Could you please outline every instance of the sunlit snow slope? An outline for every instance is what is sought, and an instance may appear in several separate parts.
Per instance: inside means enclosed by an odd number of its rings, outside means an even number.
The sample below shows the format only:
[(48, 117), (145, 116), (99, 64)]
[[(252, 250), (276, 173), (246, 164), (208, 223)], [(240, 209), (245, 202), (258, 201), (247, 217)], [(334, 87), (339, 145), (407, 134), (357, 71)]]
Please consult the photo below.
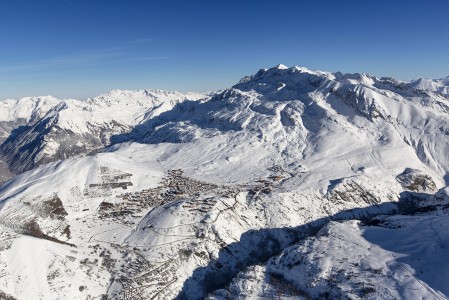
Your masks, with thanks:
[[(63, 159), (72, 156), (61, 150), (60, 159), (16, 176), (0, 186), (0, 294), (20, 299), (201, 299), (268, 298), (301, 299), (345, 298), (356, 299), (444, 299), (449, 297), (444, 281), (447, 276), (449, 254), (444, 250), (449, 241), (446, 233), (449, 201), (445, 188), (449, 180), (449, 100), (447, 93), (425, 86), (362, 74), (331, 73), (280, 65), (244, 78), (233, 87), (204, 97), (172, 93), (152, 97), (150, 91), (120, 93), (116, 104), (114, 93), (85, 102), (67, 101), (49, 105), (31, 126), (4, 144), (8, 165), (23, 171), (37, 165), (36, 156), (17, 150), (15, 156), (7, 155), (30, 141), (48, 141), (34, 148), (39, 155), (71, 145), (69, 139), (92, 151), (97, 145), (92, 140), (104, 133), (107, 142), (99, 142), (98, 147), (110, 147), (86, 157)], [(77, 133), (74, 140), (69, 129)]]
[(18, 100), (6, 100), (0, 102), (0, 134), (4, 135), (0, 139), (0, 168), (0, 177), (7, 177), (6, 172), (17, 174), (43, 164), (71, 157), (79, 157), (101, 149), (111, 144), (111, 136), (127, 132), (138, 124), (163, 112), (171, 109), (177, 104), (186, 100), (196, 100), (206, 97), (202, 94), (173, 92), (158, 90), (151, 90), (129, 91), (116, 90), (109, 93), (83, 101), (70, 99), (66, 100), (59, 100), (51, 97), (25, 98)]

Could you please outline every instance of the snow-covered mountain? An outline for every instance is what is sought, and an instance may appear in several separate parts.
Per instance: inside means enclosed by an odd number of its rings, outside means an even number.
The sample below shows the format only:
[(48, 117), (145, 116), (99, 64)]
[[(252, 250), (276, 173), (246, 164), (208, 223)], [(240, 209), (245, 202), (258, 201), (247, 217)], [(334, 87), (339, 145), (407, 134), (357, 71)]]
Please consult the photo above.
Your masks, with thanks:
[(0, 115), (4, 116), (0, 121), (3, 136), (1, 142), (0, 151), (7, 170), (11, 173), (17, 174), (47, 163), (71, 157), (78, 157), (100, 149), (110, 144), (110, 137), (130, 130), (136, 125), (165, 111), (169, 110), (178, 103), (188, 99), (195, 100), (206, 97), (202, 94), (170, 92), (158, 90), (124, 91), (116, 90), (111, 92), (85, 101), (73, 100), (59, 100), (51, 97), (35, 98), (26, 98), (18, 100), (9, 100), (0, 102)]
[(436, 80), (432, 79), (420, 78), (415, 81), (411, 81), (410, 84), (413, 87), (421, 90), (437, 92), (445, 95), (449, 95), (449, 75), (448, 77)]
[[(8, 110), (9, 122), (17, 122), (5, 128), (5, 141), (2, 146), (8, 167), (15, 172), (30, 170), (14, 177), (0, 186), (0, 293), (19, 299), (58, 299), (65, 296), (74, 299), (240, 299), (271, 298), (294, 299), (416, 299), (443, 299), (449, 297), (445, 283), (449, 277), (446, 227), (449, 205), (448, 186), (449, 158), (449, 97), (444, 92), (406, 82), (360, 74), (333, 73), (279, 65), (244, 78), (232, 88), (206, 96), (155, 91), (116, 92), (86, 101), (46, 99), (39, 109)], [(90, 151), (106, 147), (103, 151), (79, 158)], [(59, 159), (65, 159), (34, 168), (34, 166)]]

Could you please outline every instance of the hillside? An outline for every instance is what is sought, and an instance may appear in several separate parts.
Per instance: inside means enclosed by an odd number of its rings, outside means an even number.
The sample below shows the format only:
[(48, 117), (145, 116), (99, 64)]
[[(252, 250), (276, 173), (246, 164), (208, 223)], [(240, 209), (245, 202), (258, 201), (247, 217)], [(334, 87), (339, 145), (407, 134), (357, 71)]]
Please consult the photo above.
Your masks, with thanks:
[(448, 276), (446, 247), (449, 241), (446, 231), (449, 197), (447, 193), (449, 165), (449, 100), (446, 91), (425, 85), (366, 75), (333, 73), (279, 65), (244, 78), (231, 88), (207, 95), (157, 91), (115, 92), (85, 101), (45, 98), (5, 102), (3, 126), (3, 161), (9, 171), (18, 174), (0, 186), (0, 293), (19, 299), (55, 299), (66, 297), (73, 299), (225, 299), (232, 298), (333, 299), (338, 298), (361, 299), (447, 299), (449, 292), (444, 283)]
[[(25, 98), (18, 100), (7, 100), (1, 102), (0, 113), (4, 117), (0, 119), (0, 128), (3, 138), (0, 139), (0, 157), (2, 161), (3, 169), (12, 174), (18, 174), (49, 162), (60, 160), (71, 157), (79, 157), (96, 151), (100, 151), (111, 143), (111, 136), (127, 132), (138, 124), (163, 112), (171, 109), (174, 105), (187, 99), (197, 100), (206, 96), (193, 93), (186, 94), (159, 90), (126, 91), (116, 90), (109, 93), (83, 101), (70, 99), (66, 100), (60, 100), (51, 97), (33, 98)], [(5, 172), (3, 177), (8, 177)]]

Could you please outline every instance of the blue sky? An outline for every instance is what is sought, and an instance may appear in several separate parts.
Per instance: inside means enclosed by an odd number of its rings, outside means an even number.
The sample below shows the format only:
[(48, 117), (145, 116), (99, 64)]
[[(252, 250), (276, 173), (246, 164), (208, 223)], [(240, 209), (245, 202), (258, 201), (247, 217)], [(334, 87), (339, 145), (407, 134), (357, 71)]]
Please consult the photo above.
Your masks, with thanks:
[(52, 95), (63, 98), (86, 98), (114, 89), (133, 89), (156, 88), (185, 91), (215, 90), (232, 86), (244, 75), (253, 74), (260, 68), (273, 66), (280, 63), (330, 71), (360, 72), (406, 79), (421, 77), (441, 78), (449, 75), (449, 0), (408, 1), (402, 0), (361, 0), (357, 1), (311, 0), (186, 1), (104, 0), (4, 0), (0, 5), (0, 99), (37, 95)]

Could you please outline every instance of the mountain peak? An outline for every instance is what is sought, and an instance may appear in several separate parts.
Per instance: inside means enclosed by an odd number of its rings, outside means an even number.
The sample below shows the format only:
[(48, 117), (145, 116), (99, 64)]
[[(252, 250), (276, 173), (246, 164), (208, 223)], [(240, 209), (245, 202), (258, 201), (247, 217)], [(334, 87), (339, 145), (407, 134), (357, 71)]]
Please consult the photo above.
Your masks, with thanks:
[(276, 69), (285, 70), (283, 69), (288, 69), (290, 68), (283, 64), (278, 64), (279, 65), (275, 66)]
[[(445, 186), (449, 169), (449, 113), (441, 94), (418, 91), (409, 84), (358, 73), (348, 74), (325, 72), (295, 66), (288, 68), (281, 65), (257, 72), (232, 88), (195, 101), (195, 95), (161, 90), (111, 91), (109, 95), (84, 101), (24, 101), (20, 103), (0, 103), (0, 177), (5, 169), (4, 178), (26, 171), (0, 186), (0, 297), (59, 299), (65, 296), (71, 299), (101, 298), (122, 299), (131, 294), (144, 298), (206, 298), (271, 297), (280, 293), (294, 299), (306, 294), (313, 298), (381, 297), (391, 299), (448, 297), (449, 293), (444, 280), (434, 280), (435, 274), (449, 269), (448, 251), (442, 240), (447, 237), (449, 199), (443, 193), (433, 196), (436, 189)], [(34, 255), (43, 259), (30, 259)]]

